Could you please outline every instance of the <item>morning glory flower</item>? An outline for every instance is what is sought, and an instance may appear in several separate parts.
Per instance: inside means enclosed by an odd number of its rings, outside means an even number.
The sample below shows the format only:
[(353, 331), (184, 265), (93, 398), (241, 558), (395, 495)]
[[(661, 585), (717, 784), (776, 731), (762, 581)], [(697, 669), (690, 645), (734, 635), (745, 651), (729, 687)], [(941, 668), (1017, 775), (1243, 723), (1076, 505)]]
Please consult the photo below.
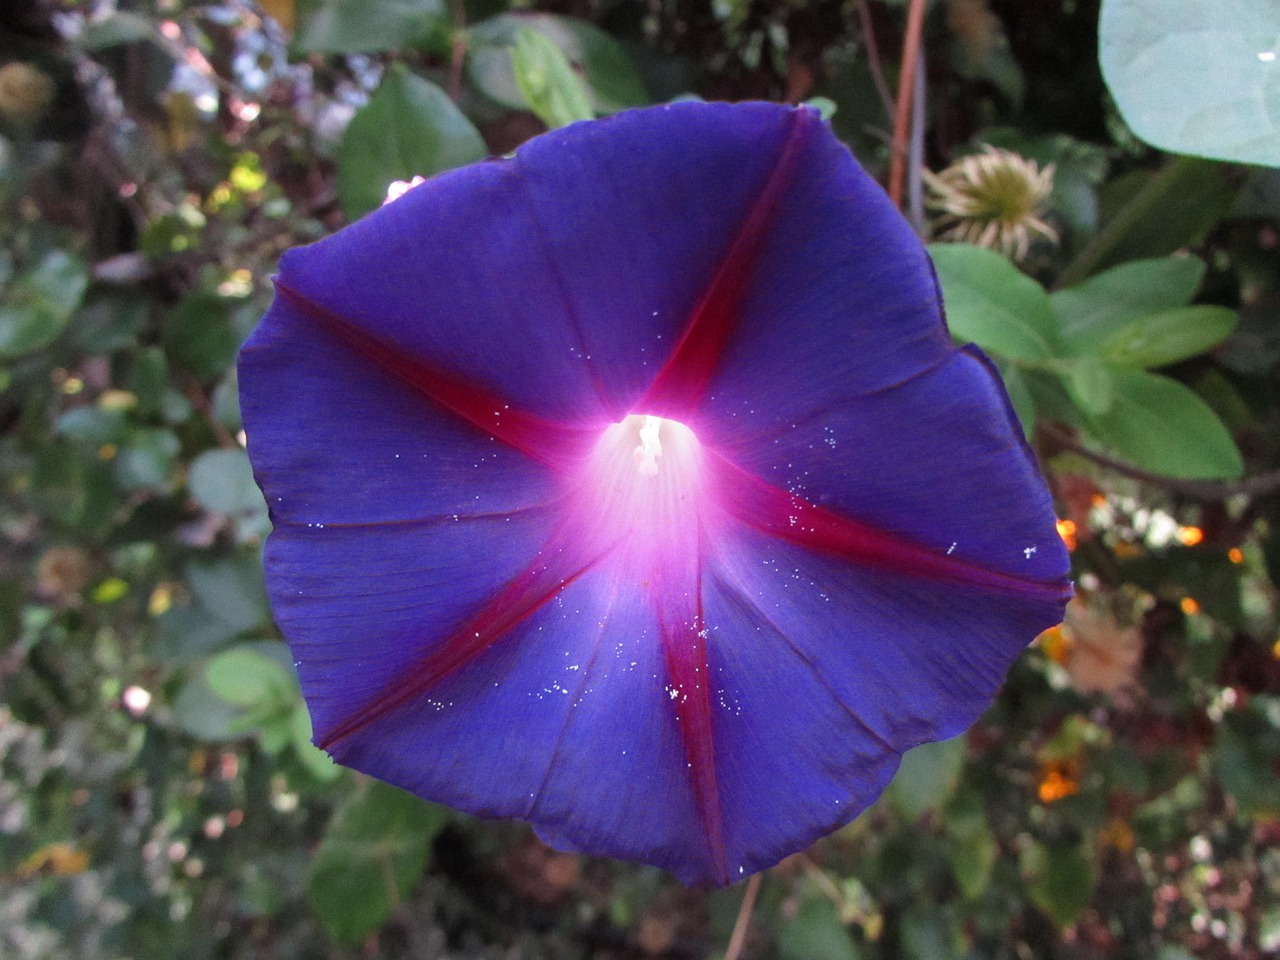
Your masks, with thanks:
[(335, 235), (282, 258), (274, 303), (243, 349), (239, 371), (250, 454), (274, 518), (265, 563), (275, 616), (293, 650), (319, 744), (341, 762), (425, 797), (484, 816), (524, 818), (554, 847), (658, 864), (691, 883), (723, 884), (767, 867), (849, 821), (881, 792), (908, 747), (961, 733), (988, 705), (1010, 664), (1038, 632), (1059, 622), (1071, 587), (1049, 497), (993, 368), (976, 349), (955, 347), (944, 327), (933, 269), (916, 236), (813, 110), (768, 104), (681, 103), (569, 126), (526, 143), (515, 155), (436, 176)]

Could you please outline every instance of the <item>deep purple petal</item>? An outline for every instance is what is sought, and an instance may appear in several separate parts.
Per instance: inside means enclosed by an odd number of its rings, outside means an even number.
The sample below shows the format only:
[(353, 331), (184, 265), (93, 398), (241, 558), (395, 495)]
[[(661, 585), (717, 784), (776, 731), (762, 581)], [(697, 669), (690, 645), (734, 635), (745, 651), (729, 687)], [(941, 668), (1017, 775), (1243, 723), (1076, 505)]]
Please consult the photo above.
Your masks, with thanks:
[(306, 316), (287, 297), (279, 297), (242, 350), (239, 361), (243, 414), (256, 476), (264, 489), (276, 528), (292, 525), (366, 524), (371, 526), (444, 517), (501, 514), (545, 503), (553, 494), (553, 478), (546, 468), (440, 407), (413, 386), (396, 377)]
[(989, 570), (1035, 581), (1063, 581), (1069, 568), (1066, 550), (1056, 531), (1052, 503), (995, 374), (984, 359), (956, 350), (941, 363), (900, 384), (836, 404), (763, 434), (725, 446), (726, 454), (740, 468), (813, 503), (943, 556), (972, 563)]
[(411, 677), (426, 657), (527, 567), (545, 541), (553, 519), (544, 510), (535, 510), (485, 518), (395, 523), (372, 528), (367, 526), (278, 524), (268, 542), (265, 559), (274, 616), (290, 644), (313, 719), (316, 741), (324, 744), (365, 705), (379, 703)]
[(690, 882), (715, 880), (689, 781), (654, 614), (644, 590), (619, 585), (613, 571), (603, 567), (574, 581), (557, 597), (423, 696), (331, 748), (341, 762), (431, 798), (483, 815), (517, 817), (531, 821), (548, 841), (559, 847), (656, 863)]
[(940, 321), (939, 294), (930, 261), (914, 232), (826, 124), (814, 122), (802, 126), (792, 174), (782, 188), (752, 265), (733, 336), (727, 344), (696, 420), (703, 441), (714, 444), (767, 434), (856, 396), (883, 390), (944, 361), (954, 349)]
[(919, 743), (949, 737), (964, 731), (983, 712), (1028, 638), (1060, 616), (1060, 601), (996, 596), (968, 586), (917, 581), (828, 558), (743, 528), (721, 539), (715, 572), (708, 577), (705, 605), (716, 699), (717, 768), (729, 863), (749, 873), (760, 870), (848, 822), (878, 796), (896, 768), (901, 752)]
[(513, 161), (493, 161), (434, 179), (338, 235), (285, 257), (274, 305), (243, 351), (240, 380), (251, 455), (277, 524), (267, 549), (268, 581), (277, 616), (296, 656), (319, 742), (344, 762), (429, 797), (481, 814), (523, 817), (558, 846), (658, 863), (689, 881), (723, 883), (767, 866), (851, 818), (880, 792), (905, 748), (963, 730), (981, 711), (1024, 644), (1059, 619), (1070, 588), (1050, 502), (994, 371), (979, 353), (956, 350), (945, 333), (928, 257), (887, 200), (812, 112), (770, 105), (683, 104), (570, 127), (526, 144)]
[(596, 123), (574, 125), (521, 146), (514, 159), (490, 161), (436, 177), (333, 237), (287, 254), (281, 264), (281, 284), (405, 355), (492, 392), (519, 409), (565, 422), (601, 425), (623, 418), (651, 382), (708, 289), (775, 170), (797, 119), (810, 113), (768, 105), (689, 104), (628, 113)]

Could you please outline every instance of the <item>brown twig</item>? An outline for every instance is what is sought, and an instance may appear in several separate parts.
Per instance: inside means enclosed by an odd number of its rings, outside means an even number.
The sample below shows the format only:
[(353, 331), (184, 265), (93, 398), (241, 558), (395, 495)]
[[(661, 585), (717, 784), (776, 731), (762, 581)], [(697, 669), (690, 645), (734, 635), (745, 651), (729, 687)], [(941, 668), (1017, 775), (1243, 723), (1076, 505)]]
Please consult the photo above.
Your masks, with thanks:
[(918, 234), (924, 238), (927, 232), (924, 211), (924, 195), (923, 182), (926, 105), (926, 66), (924, 54), (921, 50), (917, 56), (917, 76), (914, 85), (913, 107), (911, 119), (907, 169), (906, 204), (907, 219)]
[(216, 413), (210, 400), (200, 383), (192, 376), (183, 376), (180, 385), (181, 391), (208, 427), (221, 447), (227, 449), (238, 449), (240, 445), (237, 440), (217, 418)]
[(453, 31), (451, 42), (450, 62), (446, 90), (451, 100), (457, 102), (461, 93), (462, 75), (467, 46), (465, 31), (466, 23), (466, 15), (463, 0), (450, 0), (449, 4), (453, 23)]
[(894, 105), (893, 98), (885, 77), (874, 30), (874, 24), (867, 0), (856, 0), (861, 32), (868, 59), (868, 65), (873, 81), (882, 101), (887, 119), (892, 120), (894, 113)]
[(1044, 437), (1065, 449), (1112, 471), (1171, 492), (1207, 501), (1220, 501), (1239, 495), (1254, 497), (1264, 496), (1280, 491), (1280, 470), (1258, 474), (1235, 481), (1215, 481), (1178, 478), (1152, 472), (1086, 447), (1068, 429), (1053, 423), (1039, 423), (1036, 428)]
[(910, 0), (901, 63), (901, 70), (894, 118), (892, 150), (888, 188), (888, 194), (897, 208), (902, 209), (906, 169), (909, 153), (910, 125), (914, 90), (927, 0)]
[(760, 885), (762, 874), (756, 873), (750, 877), (747, 883), (740, 909), (723, 960), (739, 960), (742, 952)]

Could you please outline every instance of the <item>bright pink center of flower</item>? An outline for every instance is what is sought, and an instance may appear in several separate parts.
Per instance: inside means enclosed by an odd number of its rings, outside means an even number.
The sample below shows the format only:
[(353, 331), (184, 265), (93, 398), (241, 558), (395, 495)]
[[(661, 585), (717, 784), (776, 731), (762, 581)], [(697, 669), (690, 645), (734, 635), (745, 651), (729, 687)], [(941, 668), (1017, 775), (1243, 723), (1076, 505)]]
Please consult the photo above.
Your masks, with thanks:
[(706, 500), (707, 480), (703, 449), (691, 429), (676, 420), (634, 413), (604, 430), (575, 480), (576, 488), (572, 496), (575, 525), (582, 524), (584, 534), (591, 542), (590, 554), (614, 552), (618, 573), (644, 583), (662, 571), (673, 574), (696, 560), (700, 526), (700, 507)]

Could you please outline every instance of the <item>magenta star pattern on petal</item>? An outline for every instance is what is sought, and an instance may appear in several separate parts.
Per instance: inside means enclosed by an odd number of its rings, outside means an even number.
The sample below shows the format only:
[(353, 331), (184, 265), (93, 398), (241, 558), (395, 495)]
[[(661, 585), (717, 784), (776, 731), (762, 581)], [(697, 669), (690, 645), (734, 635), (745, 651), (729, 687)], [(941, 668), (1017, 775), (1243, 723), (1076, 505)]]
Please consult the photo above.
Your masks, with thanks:
[(332, 237), (284, 256), (276, 300), (240, 355), (242, 399), (252, 459), (275, 521), (265, 560), (274, 611), (295, 656), (319, 743), (341, 762), (429, 798), (485, 816), (525, 818), (555, 847), (654, 863), (693, 883), (726, 883), (769, 866), (850, 820), (879, 795), (908, 747), (961, 733), (988, 705), (1011, 663), (1038, 632), (1059, 622), (1071, 588), (1048, 494), (990, 363), (949, 340), (928, 255), (899, 214), (813, 111), (768, 104), (680, 103), (571, 126), (527, 142), (516, 155), (437, 176)]

